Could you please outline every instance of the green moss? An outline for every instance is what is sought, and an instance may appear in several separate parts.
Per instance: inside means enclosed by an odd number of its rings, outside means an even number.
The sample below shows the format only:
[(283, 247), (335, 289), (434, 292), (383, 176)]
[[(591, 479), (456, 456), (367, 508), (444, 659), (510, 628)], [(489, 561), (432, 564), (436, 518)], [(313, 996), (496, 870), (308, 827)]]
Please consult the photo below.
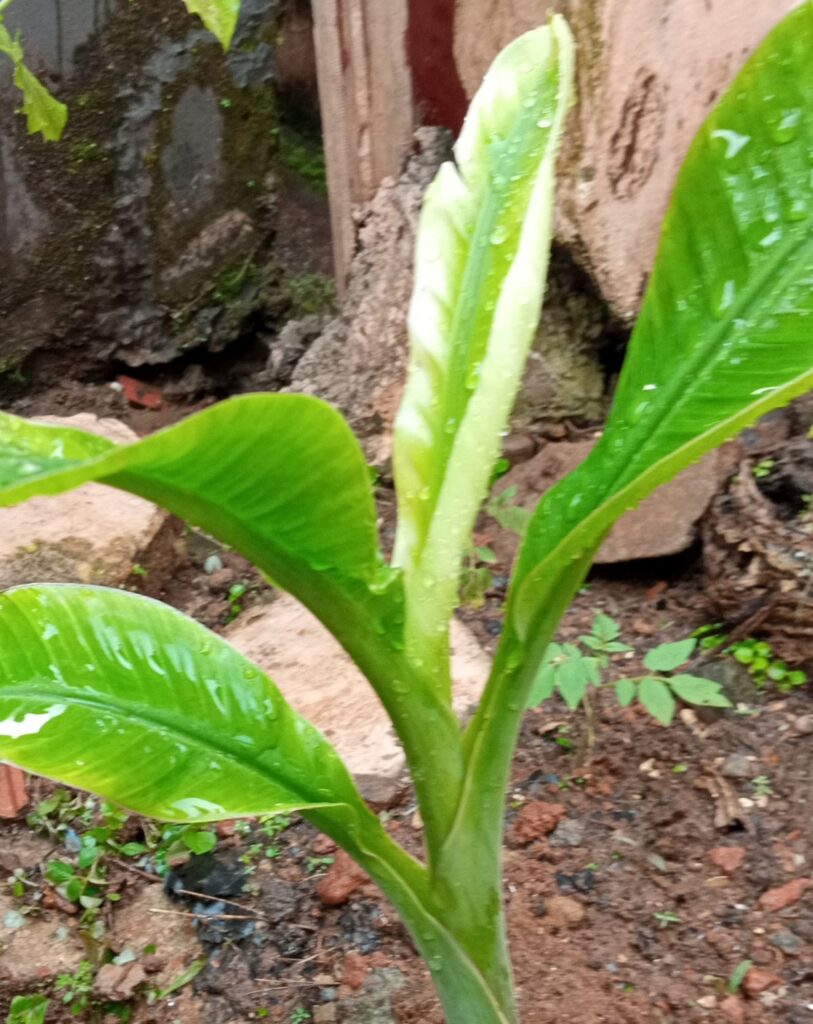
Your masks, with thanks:
[(294, 318), (328, 311), (334, 306), (336, 296), (334, 283), (332, 279), (319, 273), (310, 273), (286, 278), (282, 283), (282, 288), (291, 305), (291, 316)]
[(326, 169), (324, 151), (320, 139), (304, 134), (288, 126), (284, 126), (279, 130), (280, 160), (283, 165), (304, 179), (314, 190), (323, 195), (327, 194)]

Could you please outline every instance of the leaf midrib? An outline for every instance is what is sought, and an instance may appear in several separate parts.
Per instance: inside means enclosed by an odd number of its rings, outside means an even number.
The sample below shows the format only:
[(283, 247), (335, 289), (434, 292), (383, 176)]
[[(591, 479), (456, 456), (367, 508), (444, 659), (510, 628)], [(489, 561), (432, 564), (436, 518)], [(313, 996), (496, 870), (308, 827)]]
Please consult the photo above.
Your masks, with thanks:
[[(709, 361), (708, 354), (710, 348), (717, 354), (722, 341), (730, 331), (734, 321), (746, 317), (765, 288), (775, 291), (800, 270), (794, 265), (789, 265), (786, 274), (777, 274), (777, 270), (787, 261), (791, 261), (797, 251), (813, 244), (813, 240), (807, 232), (798, 236), (779, 248), (743, 290), (740, 302), (735, 301), (731, 314), (712, 329), (705, 344), (697, 345), (687, 363), (683, 364), (683, 373), (674, 374), (671, 382), (661, 393), (663, 397), (654, 414), (631, 431), (629, 442), (626, 448), (627, 461), (621, 461), (620, 470), (605, 494), (610, 495), (630, 481), (625, 478), (625, 470), (630, 470), (629, 449), (635, 447), (635, 443), (643, 432), (648, 440), (637, 449), (642, 452), (650, 448), (657, 436), (664, 420), (673, 415), (681, 404), (675, 397), (686, 393), (685, 380), (696, 375), (701, 381), (714, 373), (717, 367), (717, 361), (714, 357)], [(777, 277), (774, 288), (770, 289), (770, 279)], [(635, 470), (636, 476), (644, 470)]]
[(214, 753), (224, 756), (243, 768), (248, 767), (262, 777), (285, 789), (304, 804), (323, 807), (342, 805), (348, 805), (344, 800), (328, 802), (314, 800), (294, 785), (277, 782), (273, 775), (254, 757), (246, 755), (245, 748), (223, 742), (221, 737), (214, 741), (208, 730), (196, 730), (185, 724), (178, 725), (178, 712), (168, 711), (164, 714), (154, 711), (146, 715), (144, 705), (121, 699), (106, 701), (92, 698), (85, 694), (78, 696), (75, 690), (52, 685), (34, 690), (30, 686), (24, 689), (14, 686), (0, 686), (0, 701), (10, 696), (22, 702), (41, 704), (44, 699), (114, 716), (129, 722), (134, 721), (149, 728), (163, 729), (174, 734), (192, 744), (197, 744)]

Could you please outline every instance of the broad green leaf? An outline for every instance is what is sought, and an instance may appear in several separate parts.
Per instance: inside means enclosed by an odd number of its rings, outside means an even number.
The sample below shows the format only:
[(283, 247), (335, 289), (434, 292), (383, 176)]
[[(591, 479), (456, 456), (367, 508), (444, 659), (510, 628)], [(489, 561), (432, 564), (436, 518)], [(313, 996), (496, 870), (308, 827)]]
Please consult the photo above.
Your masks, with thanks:
[(563, 125), (572, 97), (573, 43), (565, 21), (555, 16), (550, 25), (523, 35), (498, 56), (471, 105), (463, 131), (455, 147), (455, 162), (444, 163), (425, 198), (417, 242), (415, 287), (409, 314), (411, 357), (408, 382), (394, 431), (394, 466), (399, 502), (399, 519), (394, 562), (405, 570), (408, 650), (433, 666), (442, 688), (447, 681), (448, 623), (454, 606), (462, 556), (467, 551), (477, 510), (486, 494), (506, 424), (539, 317), (550, 248), (555, 161)]
[(199, 16), (206, 28), (214, 34), (222, 45), (224, 50), (228, 50), (237, 26), (240, 9), (240, 0), (183, 0), (188, 11)]
[(671, 724), (676, 710), (676, 703), (674, 697), (663, 681), (657, 678), (645, 677), (640, 682), (638, 688), (638, 696), (641, 703), (656, 720), (667, 726)]
[(688, 638), (683, 640), (659, 645), (648, 652), (644, 658), (644, 665), (651, 671), (659, 672), (672, 671), (687, 661), (691, 656), (695, 649), (697, 642), (696, 638)]
[(282, 587), (292, 592), (326, 621), (346, 616), (351, 593), (362, 600), (381, 578), (374, 507), (368, 473), (361, 450), (339, 413), (314, 398), (294, 395), (251, 395), (230, 399), (132, 445), (120, 447), (98, 437), (69, 429), (40, 425), (0, 413), (0, 505), (12, 505), (35, 495), (60, 493), (92, 480), (116, 486), (153, 500), (240, 551)]
[(617, 640), (620, 635), (621, 630), (617, 622), (605, 614), (598, 612), (595, 617), (592, 629), (592, 633), (595, 638), (603, 642), (608, 643)]
[(585, 663), (588, 659), (578, 658), (572, 658), (564, 661), (559, 666), (556, 673), (558, 690), (567, 705), (571, 710), (575, 710), (581, 703), (590, 681), (590, 667)]
[(274, 683), (223, 640), (171, 608), (128, 592), (67, 585), (16, 588), (0, 596), (0, 758), (23, 768), (89, 790), (140, 813), (167, 821), (202, 822), (240, 816), (341, 805), (349, 815), (364, 817), (366, 811), (340, 758), (319, 732), (290, 709)]
[(12, 37), (5, 26), (3, 19), (0, 16), (0, 51), (11, 59), (14, 65), (14, 84), (22, 95), (23, 104), (20, 112), (26, 116), (28, 131), (32, 134), (39, 132), (47, 141), (55, 141), (61, 138), (67, 121), (68, 113), (67, 107), (55, 98), (50, 93), (27, 67), (24, 62), (24, 54), (19, 37)]
[(615, 691), (618, 702), (622, 707), (626, 707), (630, 705), (635, 697), (637, 690), (635, 682), (629, 679), (619, 679), (615, 685)]
[(659, 251), (604, 434), (584, 464), (548, 493), (533, 516), (517, 566), (509, 617), (515, 631), (525, 637), (549, 601), (566, 566), (585, 569), (614, 520), (662, 483), (768, 411), (813, 388), (813, 5), (809, 1), (790, 14), (764, 41), (702, 127), (683, 165), (664, 225)]
[(668, 681), (669, 686), (678, 697), (687, 703), (704, 706), (730, 707), (731, 703), (722, 691), (719, 683), (711, 680), (686, 674), (682, 674), (671, 677)]
[(37, 994), (25, 996), (16, 996), (12, 999), (6, 1024), (44, 1024), (46, 1014), (50, 1001), (46, 997)]
[(41, 133), (46, 141), (58, 141), (64, 132), (68, 117), (68, 109), (66, 105), (55, 98), (24, 64), (20, 64), (15, 68), (14, 83), (22, 94), (23, 100), (21, 111), (26, 117), (29, 134)]

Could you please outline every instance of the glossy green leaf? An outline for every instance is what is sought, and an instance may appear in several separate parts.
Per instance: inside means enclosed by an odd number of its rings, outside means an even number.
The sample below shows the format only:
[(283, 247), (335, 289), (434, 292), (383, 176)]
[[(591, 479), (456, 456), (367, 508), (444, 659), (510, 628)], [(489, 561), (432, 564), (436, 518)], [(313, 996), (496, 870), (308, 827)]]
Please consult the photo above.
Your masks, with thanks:
[(636, 683), (629, 679), (621, 679), (616, 682), (615, 687), (616, 696), (620, 706), (625, 707), (629, 706), (636, 696), (637, 688)]
[(687, 661), (691, 656), (695, 649), (697, 642), (696, 638), (687, 638), (683, 640), (659, 645), (648, 652), (644, 658), (644, 665), (651, 671), (661, 672), (672, 671)]
[(400, 508), (394, 562), (404, 568), (407, 605), (407, 638), (416, 657), (431, 661), (439, 677), (446, 676), (447, 626), (454, 607), (462, 557), (469, 544), (475, 516), (488, 488), (506, 424), (539, 317), (550, 246), (555, 161), (564, 120), (572, 98), (573, 43), (565, 21), (555, 16), (550, 25), (523, 35), (498, 56), (471, 105), (463, 131), (455, 147), (455, 161), (444, 164), (425, 198), (417, 242), (415, 287), (409, 314), (411, 357), (408, 383), (395, 426), (393, 459)]
[(585, 567), (616, 518), (690, 463), (768, 411), (813, 388), (813, 4), (807, 2), (787, 17), (758, 49), (703, 126), (684, 163), (664, 226), (658, 255), (606, 428), (586, 462), (547, 494), (532, 518), (518, 564), (509, 613), (514, 627), (523, 637), (546, 604), (564, 567), (576, 562)]
[(363, 818), (365, 810), (342, 761), (320, 733), (292, 711), (272, 682), (225, 641), (169, 607), (139, 595), (100, 588), (61, 585), (17, 588), (0, 595), (0, 758), (29, 770), (91, 791), (142, 814), (169, 821), (196, 822), (340, 804)]
[(650, 677), (646, 677), (641, 680), (638, 686), (638, 696), (641, 703), (652, 716), (662, 724), (668, 726), (673, 720), (676, 709), (676, 702), (671, 692), (661, 679)]
[(22, 95), (22, 106), (20, 112), (26, 116), (28, 130), (30, 134), (40, 133), (47, 141), (55, 141), (61, 138), (67, 121), (68, 113), (67, 107), (50, 93), (24, 63), (24, 54), (19, 37), (12, 37), (5, 25), (2, 17), (0, 17), (0, 52), (9, 57), (14, 65), (13, 82)]
[(240, 0), (183, 0), (188, 11), (199, 16), (206, 28), (214, 34), (222, 45), (224, 50), (228, 49), (231, 44), (234, 33), (236, 29), (240, 10)]
[(720, 683), (707, 679), (686, 674), (682, 674), (671, 677), (668, 681), (669, 686), (678, 697), (687, 703), (701, 706), (730, 707), (731, 703), (722, 691)]
[(44, 996), (36, 994), (24, 996), (15, 996), (11, 1002), (6, 1024), (44, 1024), (50, 1001)]
[(116, 486), (154, 501), (242, 552), (275, 581), (324, 616), (342, 614), (335, 598), (341, 595), (345, 608), (351, 592), (361, 600), (381, 579), (375, 512), (367, 469), (361, 450), (341, 416), (326, 404), (306, 396), (262, 394), (233, 398), (129, 446), (119, 447), (104, 439), (74, 430), (41, 425), (0, 413), (0, 505), (12, 505), (35, 495), (60, 493), (92, 480)]

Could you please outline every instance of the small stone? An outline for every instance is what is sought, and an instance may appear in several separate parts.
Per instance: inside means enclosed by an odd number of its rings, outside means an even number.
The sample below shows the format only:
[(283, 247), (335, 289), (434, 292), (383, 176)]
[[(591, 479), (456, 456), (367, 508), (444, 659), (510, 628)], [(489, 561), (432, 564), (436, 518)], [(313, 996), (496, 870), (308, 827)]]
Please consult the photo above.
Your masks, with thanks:
[(717, 997), (712, 994), (700, 997), (696, 1001), (697, 1005), (705, 1009), (714, 1009), (717, 1005)]
[(810, 878), (797, 878), (781, 886), (770, 889), (763, 893), (758, 900), (759, 909), (769, 912), (779, 911), (796, 903), (813, 883)]
[(642, 636), (652, 636), (656, 634), (657, 630), (653, 624), (643, 619), (639, 618), (633, 621), (632, 628), (635, 633)]
[(519, 433), (513, 433), (505, 439), (503, 446), (503, 457), (510, 462), (511, 467), (531, 459), (535, 453), (536, 447), (532, 438), (525, 434)]
[(575, 819), (564, 819), (549, 836), (549, 844), (554, 847), (578, 847), (582, 845), (584, 837), (585, 827), (583, 823)]
[(552, 896), (545, 904), (546, 913), (543, 919), (546, 926), (555, 931), (573, 928), (582, 923), (586, 915), (586, 911), (580, 902), (570, 896)]
[(328, 906), (338, 906), (347, 903), (350, 898), (368, 879), (366, 873), (344, 851), (339, 850), (334, 861), (324, 878), (320, 880), (316, 887), (317, 893), (324, 904)]
[(782, 979), (771, 972), (757, 967), (751, 967), (744, 978), (742, 986), (743, 991), (747, 998), (754, 999), (764, 992), (782, 985)]
[(799, 956), (803, 949), (804, 944), (800, 938), (789, 929), (784, 929), (771, 935), (770, 942), (788, 956)]
[(804, 736), (813, 734), (813, 715), (806, 714), (799, 716), (794, 720), (793, 725), (794, 730), (800, 735), (804, 735)]
[(329, 855), (336, 851), (337, 845), (334, 840), (324, 834), (318, 836), (314, 841), (312, 847), (314, 854), (321, 856)]
[(746, 851), (743, 847), (733, 846), (720, 846), (711, 850), (709, 854), (709, 859), (712, 864), (720, 869), (727, 874), (732, 874), (738, 870), (742, 865), (746, 855)]
[(313, 1009), (313, 1018), (314, 1024), (334, 1024), (337, 1020), (337, 1006), (333, 1003), (327, 1003)]
[(520, 809), (513, 827), (514, 836), (522, 843), (526, 844), (548, 835), (555, 830), (565, 816), (566, 810), (565, 805), (538, 801), (534, 801), (526, 804)]
[(114, 1002), (124, 1002), (133, 998), (136, 989), (147, 980), (147, 975), (143, 967), (137, 962), (131, 962), (124, 964), (107, 963), (101, 966), (98, 971), (93, 982), (93, 993), (100, 998), (110, 1000)]
[(732, 753), (725, 760), (721, 768), (721, 773), (725, 778), (735, 780), (746, 780), (752, 778), (754, 774), (754, 770), (753, 763), (748, 756), (740, 753)]
[(744, 1024), (745, 1020), (745, 1011), (743, 1003), (741, 999), (735, 995), (729, 995), (720, 1003), (719, 1010), (722, 1017), (731, 1024)]

